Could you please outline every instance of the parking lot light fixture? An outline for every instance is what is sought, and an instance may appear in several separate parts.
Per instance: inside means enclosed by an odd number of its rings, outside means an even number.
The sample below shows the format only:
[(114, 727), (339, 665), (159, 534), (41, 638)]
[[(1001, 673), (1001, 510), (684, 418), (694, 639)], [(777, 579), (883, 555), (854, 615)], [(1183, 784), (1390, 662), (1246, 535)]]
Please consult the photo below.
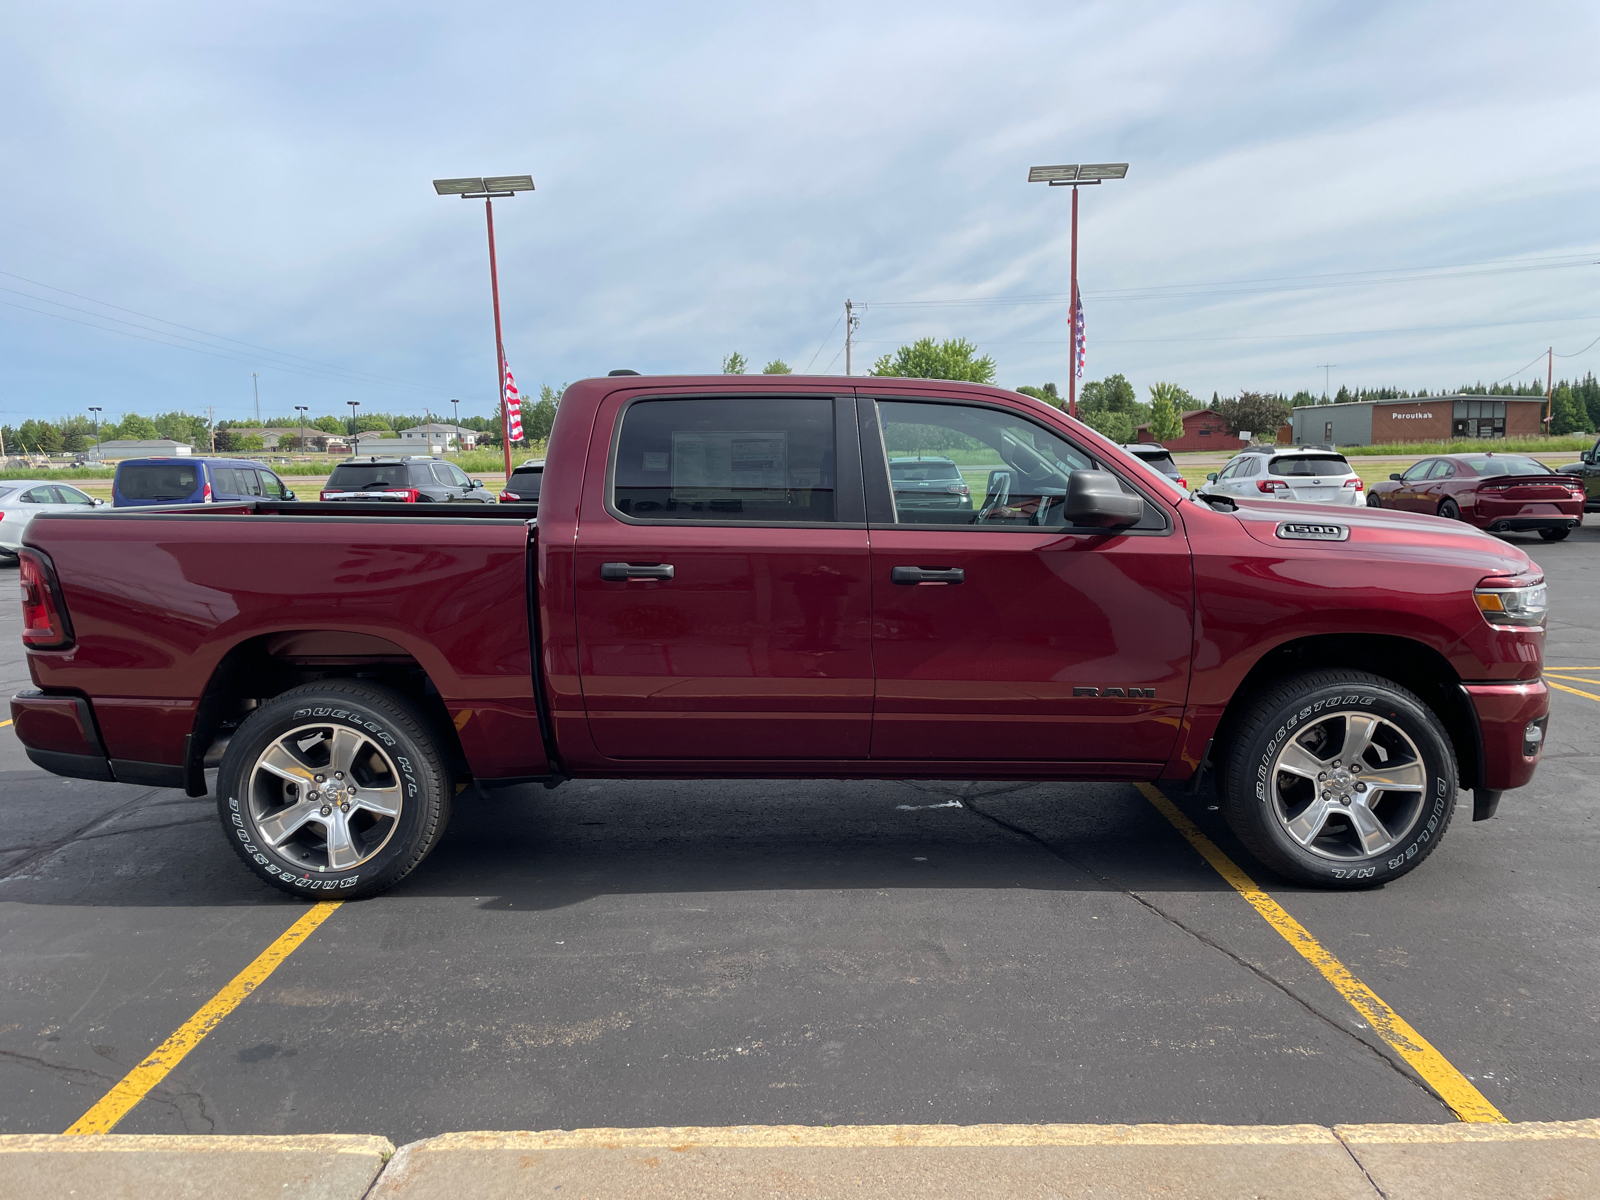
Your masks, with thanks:
[(1068, 414), (1076, 418), (1076, 382), (1080, 366), (1080, 320), (1077, 269), (1078, 247), (1078, 187), (1098, 185), (1105, 181), (1125, 178), (1129, 163), (1101, 163), (1097, 164), (1070, 164), (1030, 167), (1028, 182), (1045, 182), (1050, 187), (1067, 186), (1072, 188), (1070, 290), (1069, 326), (1070, 330), (1069, 401)]
[(350, 428), (351, 448), (352, 454), (357, 448), (355, 444), (356, 432), (356, 410), (361, 402), (352, 400), (346, 402), (351, 408)]
[(299, 448), (302, 453), (307, 452), (306, 427), (306, 416), (309, 406), (297, 405), (293, 407), (300, 415), (300, 439)]
[(509, 412), (506, 400), (506, 371), (499, 300), (492, 204), (493, 198), (509, 198), (518, 192), (535, 190), (531, 175), (492, 177), (473, 177), (433, 180), (438, 195), (458, 195), (465, 199), (484, 198), (488, 235), (490, 278), (495, 330), (497, 373), (496, 394), (499, 398), (505, 476), (509, 482), (511, 471), (511, 450), (509, 434)]
[(96, 457), (99, 458), (100, 444), (100, 439), (98, 433), (98, 425), (99, 415), (104, 409), (100, 406), (89, 406), (88, 411), (93, 414), (92, 418), (96, 448)]

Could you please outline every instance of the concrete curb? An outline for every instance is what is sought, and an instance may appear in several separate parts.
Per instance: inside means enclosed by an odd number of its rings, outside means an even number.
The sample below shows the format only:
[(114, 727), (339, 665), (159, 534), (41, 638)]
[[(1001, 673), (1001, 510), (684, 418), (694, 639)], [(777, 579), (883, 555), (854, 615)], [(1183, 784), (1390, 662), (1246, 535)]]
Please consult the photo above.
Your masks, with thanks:
[(384, 1138), (343, 1135), (284, 1137), (0, 1136), (0, 1200), (78, 1197), (261, 1200), (506, 1200), (561, 1191), (590, 1200), (653, 1198), (877, 1197), (928, 1200), (962, 1197), (1206, 1200), (1584, 1200), (1600, 1195), (1600, 1120), (1520, 1124), (1213, 1126), (1206, 1125), (754, 1126), (452, 1133), (395, 1148)]
[(357, 1200), (365, 1195), (395, 1149), (386, 1138), (360, 1135), (250, 1136), (154, 1136), (112, 1135), (0, 1135), (0, 1200), (55, 1200), (73, 1197), (79, 1200), (214, 1200), (219, 1197), (237, 1200)]

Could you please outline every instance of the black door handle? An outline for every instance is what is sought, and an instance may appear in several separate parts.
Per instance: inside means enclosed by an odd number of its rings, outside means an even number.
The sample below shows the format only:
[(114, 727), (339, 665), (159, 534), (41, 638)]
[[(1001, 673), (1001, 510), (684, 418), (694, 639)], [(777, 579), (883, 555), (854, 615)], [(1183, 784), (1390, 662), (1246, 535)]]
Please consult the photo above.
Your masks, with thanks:
[(633, 564), (617, 562), (602, 564), (600, 574), (603, 581), (624, 581), (636, 579), (657, 580), (665, 581), (674, 578), (674, 567), (670, 564)]
[(891, 581), (895, 584), (915, 585), (924, 583), (957, 584), (964, 582), (964, 568), (925, 568), (913, 566), (896, 566), (891, 569)]

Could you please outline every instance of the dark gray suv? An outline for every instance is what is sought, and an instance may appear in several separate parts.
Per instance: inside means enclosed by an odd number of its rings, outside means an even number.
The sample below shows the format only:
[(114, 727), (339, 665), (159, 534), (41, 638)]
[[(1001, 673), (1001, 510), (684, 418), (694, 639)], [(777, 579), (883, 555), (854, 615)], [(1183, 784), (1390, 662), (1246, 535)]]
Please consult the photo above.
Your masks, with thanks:
[(335, 467), (319, 497), (325, 501), (400, 502), (463, 502), (496, 503), (496, 497), (478, 480), (471, 479), (455, 464), (425, 456), (372, 456), (346, 460)]

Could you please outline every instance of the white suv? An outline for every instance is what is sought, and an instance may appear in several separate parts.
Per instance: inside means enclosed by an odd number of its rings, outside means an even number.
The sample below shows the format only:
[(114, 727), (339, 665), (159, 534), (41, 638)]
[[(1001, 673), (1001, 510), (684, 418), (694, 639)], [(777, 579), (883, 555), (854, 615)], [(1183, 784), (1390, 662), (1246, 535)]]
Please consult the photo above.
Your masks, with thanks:
[(1202, 499), (1209, 495), (1226, 496), (1230, 498), (1277, 499), (1337, 505), (1360, 505), (1365, 503), (1364, 485), (1343, 455), (1326, 448), (1290, 448), (1260, 447), (1248, 449), (1238, 455), (1219, 472), (1209, 476), (1197, 493)]

